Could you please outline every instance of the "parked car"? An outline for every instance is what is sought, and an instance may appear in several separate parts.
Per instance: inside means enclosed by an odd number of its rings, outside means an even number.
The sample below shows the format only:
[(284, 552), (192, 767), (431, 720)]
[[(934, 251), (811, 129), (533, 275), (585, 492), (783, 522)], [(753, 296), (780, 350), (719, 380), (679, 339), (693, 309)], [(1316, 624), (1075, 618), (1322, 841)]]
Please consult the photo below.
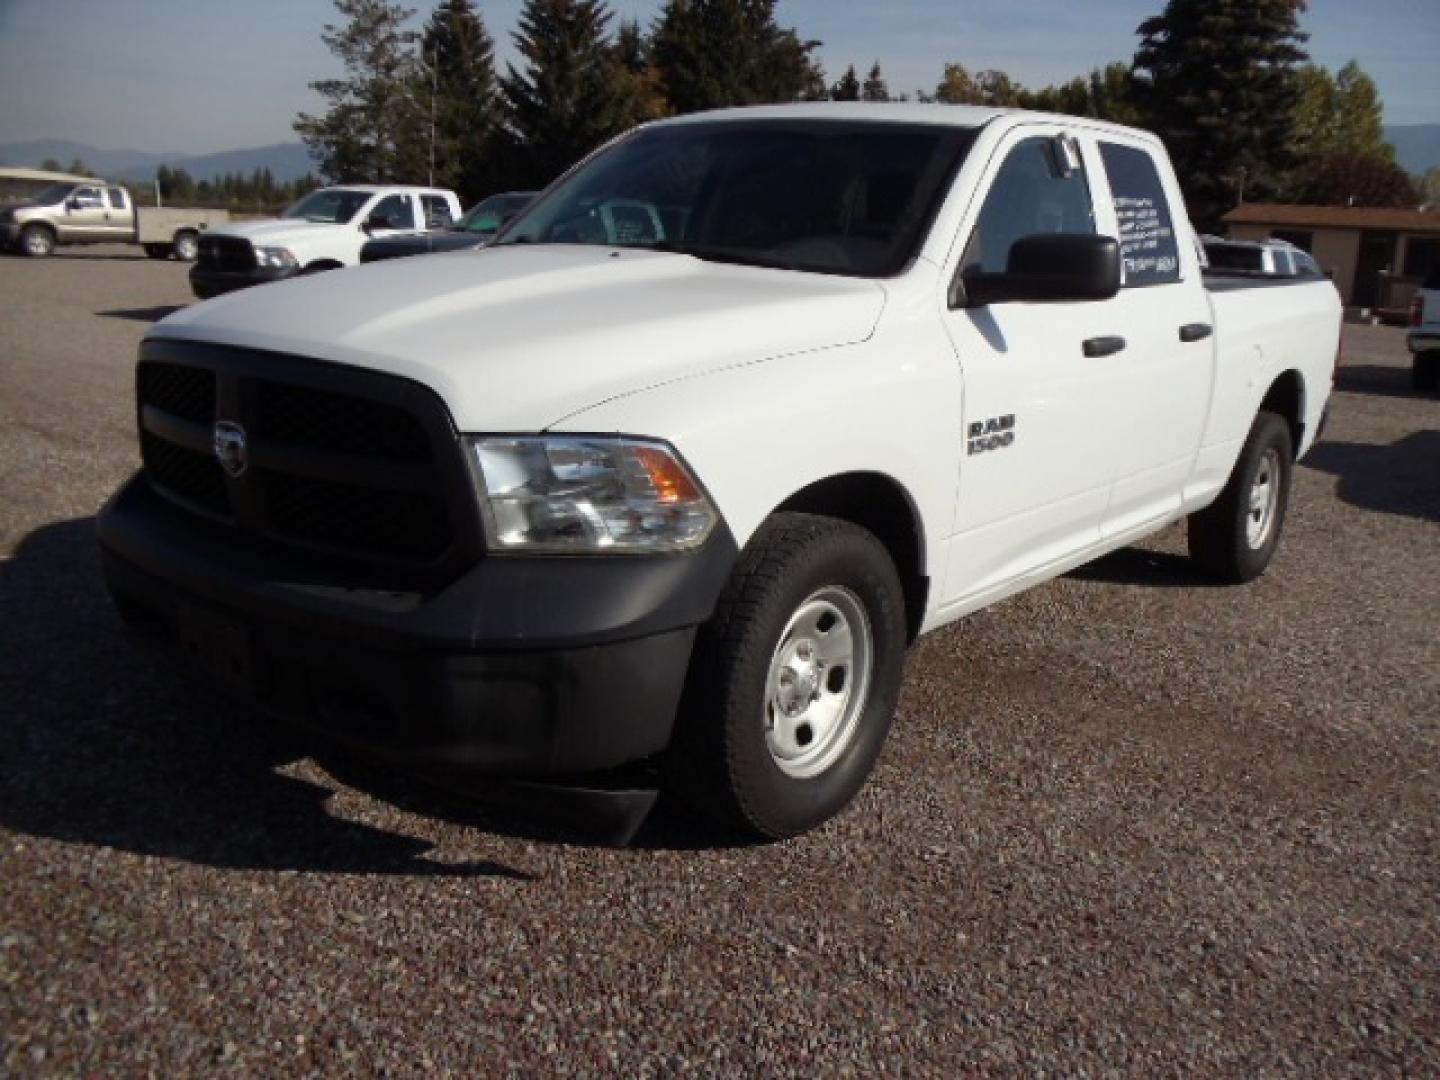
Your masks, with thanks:
[(1413, 384), (1417, 390), (1432, 392), (1440, 390), (1440, 266), (1436, 266), (1422, 283), (1412, 302), (1411, 327), (1407, 335), (1407, 346), (1412, 355), (1412, 372)]
[(770, 838), (799, 834), (841, 811), (865, 782), (886, 738), (913, 638), (1188, 517), (1190, 551), (1202, 569), (1233, 583), (1263, 574), (1281, 541), (1295, 460), (1312, 446), (1329, 398), (1340, 333), (1340, 298), (1328, 280), (1205, 275), (1172, 164), (1155, 135), (1092, 119), (959, 106), (825, 104), (746, 108), (658, 121), (617, 139), (547, 191), (496, 243), (468, 258), (405, 259), (185, 309), (153, 326), (140, 349), (137, 385), (143, 469), (108, 504), (98, 520), (106, 577), (123, 614), (271, 709), (418, 772), (566, 779), (634, 765), (709, 815)]
[(218, 209), (139, 207), (126, 188), (99, 180), (53, 184), (29, 200), (0, 208), (0, 248), (15, 249), (29, 256), (47, 256), (59, 245), (105, 243), (139, 244), (151, 258), (176, 257), (187, 262), (196, 258), (199, 234), (229, 220), (228, 210)]
[(362, 264), (386, 259), (439, 252), (483, 247), (493, 240), (503, 226), (533, 201), (536, 192), (512, 192), (490, 196), (474, 206), (457, 222), (427, 231), (407, 233), (369, 241), (361, 249), (360, 260)]
[(1307, 252), (1283, 240), (1247, 241), (1205, 236), (1201, 241), (1210, 267), (1221, 271), (1273, 276), (1318, 278), (1326, 276), (1319, 263)]
[(358, 264), (361, 247), (368, 240), (429, 229), (432, 222), (451, 222), (460, 216), (459, 200), (453, 192), (442, 189), (396, 185), (344, 185), (314, 191), (286, 210), (279, 219), (235, 223), (207, 234), (199, 248), (199, 258), (190, 275), (193, 293), (202, 299), (254, 285)]

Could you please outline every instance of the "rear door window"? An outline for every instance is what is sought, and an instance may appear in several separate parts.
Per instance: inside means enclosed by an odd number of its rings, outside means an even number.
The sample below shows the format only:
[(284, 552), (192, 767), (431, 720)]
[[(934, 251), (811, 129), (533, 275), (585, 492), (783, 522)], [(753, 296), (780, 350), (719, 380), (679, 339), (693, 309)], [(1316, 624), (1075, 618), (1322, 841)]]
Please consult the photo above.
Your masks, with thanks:
[(127, 203), (123, 189), (111, 187), (107, 191), (111, 207), (118, 210), (123, 210), (127, 209)]
[(1179, 251), (1172, 216), (1159, 174), (1151, 154), (1143, 149), (1101, 141), (1099, 147), (1112, 195), (1120, 232), (1120, 241), (1127, 288), (1169, 284), (1180, 281)]
[(386, 228), (393, 229), (413, 230), (416, 228), (413, 202), (408, 195), (392, 195), (380, 201), (370, 215), (371, 220), (383, 218), (387, 223)]
[(426, 227), (432, 229), (443, 228), (452, 224), (454, 220), (448, 201), (441, 196), (425, 194), (421, 196), (426, 218)]

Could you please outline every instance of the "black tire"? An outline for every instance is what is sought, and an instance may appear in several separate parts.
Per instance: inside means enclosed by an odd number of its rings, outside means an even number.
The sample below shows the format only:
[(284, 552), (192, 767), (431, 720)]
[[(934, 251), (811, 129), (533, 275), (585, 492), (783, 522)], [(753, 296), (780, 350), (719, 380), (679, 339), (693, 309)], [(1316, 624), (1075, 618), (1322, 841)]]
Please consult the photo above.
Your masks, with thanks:
[(168, 259), (171, 249), (169, 245), (151, 243), (142, 245), (144, 252), (149, 258), (159, 260)]
[(194, 231), (184, 230), (176, 233), (171, 246), (171, 250), (177, 259), (184, 262), (194, 262), (198, 256), (198, 236)]
[[(785, 513), (773, 516), (746, 546), (709, 622), (698, 633), (676, 730), (664, 762), (667, 790), (708, 817), (771, 840), (796, 835), (819, 825), (845, 808), (868, 778), (888, 733), (899, 695), (907, 640), (903, 590), (888, 552), (870, 532), (849, 523), (814, 515)], [(772, 672), (783, 657), (816, 656), (801, 692), (791, 678), (790, 703), (803, 711), (778, 718), (795, 725), (801, 757), (782, 766), (780, 753), (771, 749), (777, 730), (775, 697), (786, 675)], [(825, 607), (831, 601), (850, 608), (852, 619), (870, 638), (868, 666), (856, 655), (827, 669), (824, 660)], [(847, 695), (830, 735), (819, 734), (812, 749), (805, 734), (813, 702), (820, 716), (820, 695)], [(821, 647), (812, 654), (803, 630), (787, 635), (793, 620), (810, 611)], [(818, 771), (802, 776), (795, 772), (812, 766)], [(810, 692), (803, 707), (796, 699)]]
[[(1278, 546), (1286, 516), (1293, 477), (1294, 451), (1289, 425), (1281, 416), (1263, 411), (1257, 415), (1230, 478), (1218, 499), (1209, 507), (1190, 516), (1188, 524), (1189, 551), (1193, 559), (1208, 573), (1230, 583), (1245, 583), (1259, 577), (1268, 567)], [(1275, 502), (1269, 508), (1263, 534), (1257, 537), (1251, 526), (1261, 527), (1251, 503), (1264, 469), (1270, 473), (1269, 483), (1275, 485)]]
[(1440, 390), (1440, 353), (1417, 353), (1413, 358), (1412, 383), (1415, 390), (1424, 393), (1433, 393)]
[(44, 257), (52, 254), (56, 245), (56, 237), (52, 229), (42, 224), (32, 224), (24, 227), (20, 234), (19, 250), (31, 257)]

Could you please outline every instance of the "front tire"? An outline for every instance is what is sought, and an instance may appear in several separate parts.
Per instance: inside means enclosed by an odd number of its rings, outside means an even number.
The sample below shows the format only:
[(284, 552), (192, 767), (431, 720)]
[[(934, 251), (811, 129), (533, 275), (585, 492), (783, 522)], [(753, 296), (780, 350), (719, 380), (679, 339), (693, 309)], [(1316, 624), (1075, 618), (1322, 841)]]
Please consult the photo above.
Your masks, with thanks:
[(45, 225), (28, 225), (22, 230), (20, 238), (20, 248), (28, 257), (45, 257), (52, 254), (56, 245), (55, 233)]
[(1278, 545), (1287, 511), (1293, 476), (1294, 454), (1289, 424), (1275, 413), (1261, 412), (1256, 418), (1227, 485), (1213, 505), (1190, 516), (1188, 530), (1190, 556), (1206, 571), (1221, 580), (1242, 584), (1260, 576), (1270, 564)]
[(698, 635), (676, 732), (665, 761), (668, 790), (707, 816), (769, 839), (788, 837), (810, 830), (842, 811), (867, 780), (888, 733), (901, 686), (906, 636), (903, 589), (887, 551), (871, 533), (847, 522), (811, 515), (786, 513), (771, 517), (747, 546), (718, 602), (715, 614)]

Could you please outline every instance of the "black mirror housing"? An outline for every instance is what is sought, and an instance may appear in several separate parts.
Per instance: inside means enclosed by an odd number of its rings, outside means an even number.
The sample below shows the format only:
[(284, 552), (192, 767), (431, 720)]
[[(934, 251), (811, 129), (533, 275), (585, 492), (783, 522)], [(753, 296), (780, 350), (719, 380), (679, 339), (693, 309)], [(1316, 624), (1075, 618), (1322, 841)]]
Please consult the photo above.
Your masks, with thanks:
[(1090, 234), (1039, 234), (1020, 238), (1011, 247), (1006, 270), (1002, 273), (968, 272), (960, 276), (954, 298), (956, 306), (978, 307), (1007, 302), (1078, 302), (1110, 299), (1119, 293), (1121, 282), (1120, 247), (1115, 238)]

